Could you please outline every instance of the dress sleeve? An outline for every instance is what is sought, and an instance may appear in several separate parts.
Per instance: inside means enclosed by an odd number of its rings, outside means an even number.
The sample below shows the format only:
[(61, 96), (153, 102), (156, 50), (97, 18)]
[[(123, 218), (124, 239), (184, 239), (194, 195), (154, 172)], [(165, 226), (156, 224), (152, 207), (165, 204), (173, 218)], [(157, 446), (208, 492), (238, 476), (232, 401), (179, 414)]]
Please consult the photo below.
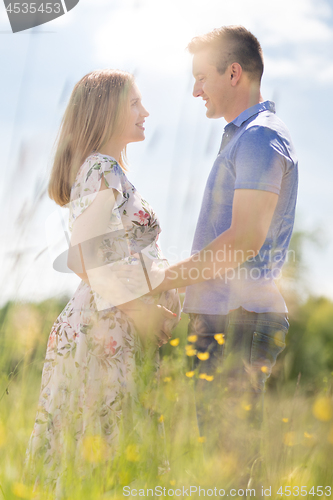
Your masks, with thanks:
[(278, 135), (275, 131), (265, 127), (256, 127), (258, 126), (247, 129), (240, 139), (235, 158), (235, 166), (236, 172), (235, 189), (254, 189), (268, 191), (278, 194), (280, 193), (282, 179), (288, 167), (288, 157), (283, 144)]
[(107, 187), (116, 190), (123, 199), (126, 195), (124, 185), (124, 174), (120, 166), (115, 160), (110, 157), (99, 155), (94, 155), (87, 158), (79, 170), (71, 190), (71, 194), (69, 206), (69, 229), (72, 231), (74, 220), (83, 213), (85, 209), (89, 207), (94, 200), (101, 186), (103, 176)]

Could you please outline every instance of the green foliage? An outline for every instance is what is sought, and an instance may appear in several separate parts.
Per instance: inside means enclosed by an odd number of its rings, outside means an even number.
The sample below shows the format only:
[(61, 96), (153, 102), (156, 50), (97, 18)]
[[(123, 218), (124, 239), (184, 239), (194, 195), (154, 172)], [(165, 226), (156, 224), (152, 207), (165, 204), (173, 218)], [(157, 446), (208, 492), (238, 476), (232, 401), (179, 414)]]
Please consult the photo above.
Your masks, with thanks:
[[(80, 475), (73, 462), (69, 463), (68, 472), (58, 487), (58, 498), (75, 499), (124, 499), (123, 487), (127, 486), (138, 491), (159, 486), (171, 489), (199, 486), (207, 489), (217, 487), (227, 489), (242, 484), (247, 469), (244, 460), (244, 444), (248, 438), (241, 424), (247, 413), (247, 406), (240, 407), (231, 415), (228, 440), (217, 446), (217, 451), (204, 459), (205, 436), (199, 437), (196, 421), (193, 387), (196, 379), (191, 372), (189, 358), (186, 354), (187, 315), (183, 314), (182, 320), (173, 333), (173, 342), (161, 348), (161, 365), (155, 422), (148, 421), (142, 411), (141, 434), (145, 439), (134, 439), (134, 433), (126, 432), (113, 461), (103, 462), (103, 443), (94, 435), (86, 441), (82, 456), (84, 473)], [(309, 491), (312, 486), (332, 486), (331, 461), (333, 450), (333, 407), (331, 393), (333, 362), (332, 327), (333, 303), (326, 298), (310, 298), (295, 310), (287, 340), (287, 348), (282, 354), (272, 375), (266, 397), (262, 452), (265, 462), (266, 485), (276, 492), (278, 488), (304, 486)], [(41, 486), (32, 494), (32, 484), (23, 482), (22, 476), (25, 453), (34, 422), (40, 387), (41, 370), (50, 328), (67, 301), (63, 300), (50, 300), (37, 304), (8, 304), (1, 310), (0, 395), (0, 498), (11, 499), (52, 498), (45, 488)], [(216, 396), (215, 414), (221, 417), (219, 433), (228, 423), (223, 398), (220, 394)], [(165, 449), (170, 463), (170, 470), (161, 475), (158, 468), (161, 464), (161, 449)], [(156, 432), (156, 419), (164, 422), (164, 432)], [(298, 373), (302, 378), (297, 386)], [(214, 434), (217, 445), (220, 438)], [(282, 498), (275, 494), (271, 498)]]
[(297, 379), (299, 373), (301, 373), (302, 382), (307, 388), (313, 392), (318, 390), (321, 385), (324, 378), (329, 376), (333, 371), (333, 302), (324, 297), (320, 298), (309, 297), (305, 303), (299, 306), (295, 314), (290, 321), (290, 327), (287, 339), (287, 348), (281, 355), (279, 359), (279, 366), (284, 365), (284, 381), (293, 380)]
[(67, 302), (67, 298), (64, 297), (59, 299), (49, 299), (39, 303), (18, 303), (8, 302), (0, 311), (0, 364), (2, 372), (7, 366), (7, 370), (11, 371), (23, 358), (29, 362), (44, 358), (46, 342), (55, 319)]

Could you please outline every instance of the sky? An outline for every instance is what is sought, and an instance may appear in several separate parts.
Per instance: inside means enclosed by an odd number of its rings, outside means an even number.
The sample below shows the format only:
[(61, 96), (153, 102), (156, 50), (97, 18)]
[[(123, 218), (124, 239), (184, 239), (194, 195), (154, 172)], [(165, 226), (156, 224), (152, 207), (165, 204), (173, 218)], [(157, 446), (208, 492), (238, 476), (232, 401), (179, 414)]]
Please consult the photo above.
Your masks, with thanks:
[(62, 17), (41, 26), (18, 33), (12, 34), (4, 5), (0, 2), (0, 63), (2, 71), (0, 99), (0, 118), (1, 184), (0, 189), (1, 225), (0, 272), (1, 288), (0, 303), (10, 300), (36, 300), (73, 293), (80, 280), (75, 275), (55, 272), (46, 245), (45, 221), (57, 208), (45, 193), (52, 161), (53, 147), (64, 110), (74, 84), (89, 71), (100, 68), (120, 68), (134, 73), (145, 106), (151, 114), (146, 121), (146, 141), (128, 146), (130, 168), (128, 177), (152, 206), (159, 217), (162, 229), (160, 242), (163, 252), (172, 263), (189, 255), (206, 180), (218, 151), (225, 123), (223, 119), (209, 120), (205, 115), (204, 102), (192, 96), (191, 57), (185, 49), (192, 37), (223, 25), (243, 24), (259, 38), (264, 52), (265, 68), (262, 86), (263, 98), (275, 101), (278, 115), (288, 126), (299, 157), (299, 194), (295, 228), (315, 235), (320, 244), (308, 243), (305, 248), (306, 272), (306, 285), (311, 293), (333, 298), (333, 268), (331, 261), (333, 246), (333, 205), (332, 134), (331, 117), (333, 110), (333, 0), (280, 0), (278, 4), (270, 0), (206, 0), (204, 4), (198, 0), (80, 0), (76, 7)]

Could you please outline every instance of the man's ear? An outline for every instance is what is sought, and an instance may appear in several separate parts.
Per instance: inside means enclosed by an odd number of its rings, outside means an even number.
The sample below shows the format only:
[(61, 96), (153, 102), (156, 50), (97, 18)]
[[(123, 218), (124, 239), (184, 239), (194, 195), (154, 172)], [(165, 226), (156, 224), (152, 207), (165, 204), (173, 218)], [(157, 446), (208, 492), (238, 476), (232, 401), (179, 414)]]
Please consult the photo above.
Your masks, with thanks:
[(242, 70), (243, 72), (241, 65), (238, 63), (232, 63), (229, 68), (229, 72), (231, 84), (232, 86), (236, 86), (242, 74)]

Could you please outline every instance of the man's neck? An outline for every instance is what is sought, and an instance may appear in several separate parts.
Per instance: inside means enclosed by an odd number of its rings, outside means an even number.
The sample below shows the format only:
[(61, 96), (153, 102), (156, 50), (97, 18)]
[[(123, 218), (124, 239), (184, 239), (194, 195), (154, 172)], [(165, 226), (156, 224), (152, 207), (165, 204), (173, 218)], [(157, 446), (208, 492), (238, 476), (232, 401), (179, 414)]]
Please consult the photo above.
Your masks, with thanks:
[(244, 91), (243, 89), (238, 95), (235, 101), (234, 105), (230, 111), (227, 116), (224, 117), (229, 124), (232, 121), (244, 111), (249, 108), (263, 101), (262, 95), (261, 94), (260, 89), (257, 85), (253, 85)]

